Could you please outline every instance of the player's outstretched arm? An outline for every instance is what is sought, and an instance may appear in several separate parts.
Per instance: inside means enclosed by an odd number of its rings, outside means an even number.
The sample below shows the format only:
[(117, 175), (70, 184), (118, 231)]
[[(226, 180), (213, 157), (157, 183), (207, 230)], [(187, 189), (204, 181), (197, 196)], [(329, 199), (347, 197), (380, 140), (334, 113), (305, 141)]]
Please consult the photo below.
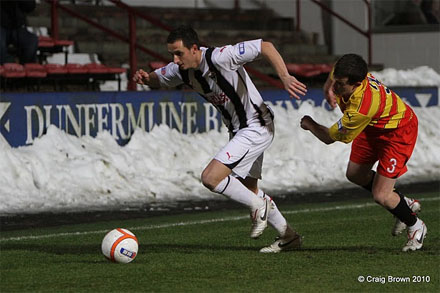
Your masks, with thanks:
[(312, 117), (305, 115), (301, 120), (300, 125), (303, 129), (311, 131), (318, 139), (327, 144), (331, 144), (332, 143), (336, 141), (332, 139), (329, 134), (329, 129), (326, 127), (315, 122)]
[(282, 57), (276, 49), (271, 42), (262, 41), (261, 50), (262, 54), (266, 60), (268, 60), (277, 73), (283, 83), (284, 87), (291, 97), (298, 99), (300, 99), (299, 95), (305, 95), (307, 91), (306, 85), (300, 82), (294, 77), (289, 74), (284, 61)]
[(139, 84), (143, 85), (147, 85), (152, 88), (160, 88), (160, 83), (158, 78), (155, 72), (148, 73), (141, 69), (139, 69), (134, 75), (132, 80)]

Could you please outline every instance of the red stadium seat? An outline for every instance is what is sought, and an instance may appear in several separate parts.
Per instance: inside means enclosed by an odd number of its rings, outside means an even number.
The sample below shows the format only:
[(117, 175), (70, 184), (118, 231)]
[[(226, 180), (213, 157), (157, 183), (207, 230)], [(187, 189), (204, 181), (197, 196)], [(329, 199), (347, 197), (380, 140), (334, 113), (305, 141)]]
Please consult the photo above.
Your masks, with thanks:
[(3, 76), (4, 69), (3, 66), (0, 65), (0, 76)]
[(47, 76), (47, 73), (45, 68), (43, 65), (36, 63), (27, 63), (29, 64), (25, 64), (24, 67), (26, 72), (26, 76), (28, 77), (35, 78), (43, 78)]
[(118, 74), (125, 73), (126, 71), (126, 69), (125, 68), (115, 67), (109, 67), (107, 68), (109, 73)]
[(318, 65), (320, 68), (322, 73), (330, 73), (333, 68), (333, 64), (318, 64)]
[(55, 46), (62, 47), (66, 47), (74, 44), (74, 42), (69, 40), (55, 40), (52, 38), (48, 36), (39, 36), (39, 47), (48, 48), (50, 48)]
[(102, 64), (92, 63), (88, 63), (90, 64), (86, 64), (85, 66), (90, 74), (105, 74), (110, 73), (108, 69), (109, 68)]
[(70, 64), (66, 64), (65, 66), (69, 74), (87, 74), (88, 72), (88, 68), (84, 65), (73, 63), (68, 63)]
[(320, 75), (322, 73), (324, 73), (324, 69), (327, 70), (327, 67), (322, 67), (322, 64), (298, 64), (288, 63), (290, 64), (286, 64), (287, 70), (288, 68), (289, 73), (300, 76), (305, 77), (312, 77)]
[(15, 63), (5, 63), (3, 66), (4, 71), (3, 73), (3, 77), (8, 78), (21, 78), (26, 76), (26, 72), (24, 68), (21, 64)]
[(44, 62), (49, 54), (64, 52), (65, 56), (65, 63), (68, 63), (68, 51), (67, 47), (68, 47), (74, 44), (74, 42), (69, 40), (56, 40), (48, 36), (39, 36), (39, 43), (38, 47), (39, 51), (39, 57), (40, 63)]
[(69, 40), (54, 40), (55, 47), (56, 46), (60, 46), (67, 47), (74, 44), (74, 42)]
[(92, 84), (94, 89), (98, 89), (99, 91), (99, 81), (113, 80), (117, 80), (118, 82), (118, 90), (120, 90), (121, 78), (119, 74), (127, 72), (125, 68), (113, 67), (108, 67), (102, 64), (92, 63), (90, 63), (85, 65), (88, 71), (90, 77), (89, 81), (92, 80)]
[(44, 36), (39, 36), (39, 42), (38, 47), (41, 48), (51, 48), (55, 46), (55, 44), (51, 37)]
[(67, 74), (68, 72), (67, 68), (63, 65), (57, 64), (48, 64), (44, 65), (45, 68), (47, 73), (50, 74), (57, 74), (55, 75)]

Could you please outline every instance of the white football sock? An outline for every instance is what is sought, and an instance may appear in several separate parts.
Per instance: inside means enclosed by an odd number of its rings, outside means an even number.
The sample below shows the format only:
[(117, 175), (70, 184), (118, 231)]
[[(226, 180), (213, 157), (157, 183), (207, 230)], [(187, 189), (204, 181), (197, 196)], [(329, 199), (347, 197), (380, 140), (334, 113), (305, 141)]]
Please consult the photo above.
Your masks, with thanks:
[(215, 187), (213, 191), (224, 195), (231, 199), (244, 205), (248, 207), (252, 211), (253, 211), (259, 208), (264, 204), (263, 200), (251, 191), (237, 179), (230, 175), (225, 178)]
[(409, 226), (408, 229), (411, 233), (412, 232), (422, 228), (423, 224), (423, 221), (418, 218), (417, 219), (416, 223), (413, 226)]
[(261, 198), (265, 198), (270, 200), (272, 205), (272, 207), (268, 215), (268, 221), (271, 226), (278, 232), (280, 236), (284, 236), (284, 234), (286, 231), (287, 226), (287, 222), (286, 220), (277, 207), (275, 203), (271, 198), (271, 197), (266, 194), (260, 189), (259, 188), (258, 196)]

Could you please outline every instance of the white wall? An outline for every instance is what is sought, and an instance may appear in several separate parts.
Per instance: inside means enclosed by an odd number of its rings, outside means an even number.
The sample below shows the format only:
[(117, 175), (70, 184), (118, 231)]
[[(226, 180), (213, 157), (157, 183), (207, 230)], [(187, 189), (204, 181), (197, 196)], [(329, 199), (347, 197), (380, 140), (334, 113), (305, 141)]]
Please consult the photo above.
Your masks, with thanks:
[[(440, 72), (440, 32), (412, 32), (408, 33), (389, 33), (373, 34), (372, 43), (373, 53), (372, 58), (373, 64), (383, 64), (384, 66), (399, 69), (407, 69), (425, 65), (430, 66), (438, 72)], [(333, 42), (334, 54), (340, 55), (350, 52), (360, 54), (367, 60), (368, 55), (367, 39), (339, 20), (334, 18), (333, 25)], [(333, 7), (336, 11), (361, 28), (367, 30), (367, 12), (365, 3), (361, 1), (334, 0)]]
[(418, 33), (407, 33), (385, 34), (375, 34), (373, 38), (373, 59), (374, 63), (379, 63), (384, 64), (388, 67), (399, 69), (405, 69), (412, 68), (423, 65), (426, 65), (432, 68), (438, 72), (440, 72), (440, 32), (420, 32)]

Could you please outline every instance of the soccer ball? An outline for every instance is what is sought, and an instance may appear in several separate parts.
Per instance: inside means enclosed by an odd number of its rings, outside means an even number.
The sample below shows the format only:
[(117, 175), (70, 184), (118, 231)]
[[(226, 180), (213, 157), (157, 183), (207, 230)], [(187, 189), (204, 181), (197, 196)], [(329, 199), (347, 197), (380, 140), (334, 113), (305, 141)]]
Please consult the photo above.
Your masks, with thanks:
[(117, 228), (107, 233), (103, 239), (101, 247), (102, 252), (106, 258), (114, 262), (121, 263), (128, 263), (134, 260), (137, 254), (138, 250), (138, 241), (135, 235), (130, 231), (126, 229), (121, 228)]

